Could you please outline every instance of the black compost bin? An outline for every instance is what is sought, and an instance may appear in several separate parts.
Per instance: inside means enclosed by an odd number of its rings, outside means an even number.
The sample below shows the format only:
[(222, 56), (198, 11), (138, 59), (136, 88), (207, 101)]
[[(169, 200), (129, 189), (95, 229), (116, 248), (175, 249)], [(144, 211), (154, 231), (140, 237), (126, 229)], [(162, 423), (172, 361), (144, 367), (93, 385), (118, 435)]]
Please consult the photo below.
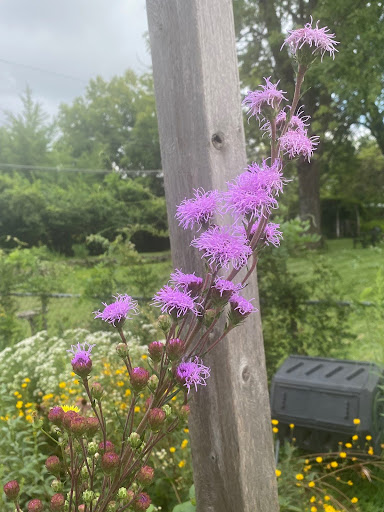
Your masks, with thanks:
[[(356, 433), (360, 435), (373, 435), (372, 446), (378, 452), (384, 427), (383, 369), (372, 363), (304, 356), (290, 356), (284, 362), (272, 379), (271, 392), (271, 406), (272, 418), (279, 420), (279, 433), (280, 439), (294, 436), (299, 447), (316, 452), (321, 451), (336, 450), (340, 441), (346, 442)], [(360, 425), (353, 424), (356, 418), (360, 419)], [(292, 433), (291, 424), (295, 425)]]

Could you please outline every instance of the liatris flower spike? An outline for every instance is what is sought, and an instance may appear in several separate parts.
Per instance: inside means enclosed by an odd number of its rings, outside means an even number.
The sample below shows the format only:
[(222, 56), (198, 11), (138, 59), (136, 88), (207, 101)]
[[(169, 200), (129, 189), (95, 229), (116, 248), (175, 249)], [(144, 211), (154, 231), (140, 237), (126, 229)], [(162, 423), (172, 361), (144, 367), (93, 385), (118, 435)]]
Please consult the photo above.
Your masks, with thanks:
[(181, 384), (186, 387), (189, 394), (191, 387), (194, 387), (197, 392), (198, 385), (206, 386), (206, 381), (210, 376), (210, 368), (202, 364), (202, 362), (197, 356), (192, 360), (185, 361), (180, 363), (176, 370), (176, 380)]
[(259, 121), (265, 117), (275, 116), (282, 100), (287, 100), (284, 95), (286, 92), (278, 89), (277, 87), (279, 83), (273, 84), (270, 80), (271, 76), (267, 78), (264, 78), (265, 82), (265, 85), (260, 85), (260, 90), (250, 91), (243, 101), (243, 105), (247, 107), (250, 116), (256, 116), (259, 120)]
[(119, 294), (114, 297), (116, 301), (110, 304), (102, 303), (105, 307), (103, 311), (94, 311), (95, 318), (100, 318), (104, 321), (109, 323), (115, 327), (121, 327), (125, 320), (130, 318), (130, 315), (137, 314), (138, 305), (136, 301), (132, 299), (132, 297), (126, 294), (122, 295)]
[(71, 361), (74, 373), (78, 375), (83, 378), (88, 376), (92, 369), (92, 361), (90, 356), (92, 349), (95, 345), (90, 345), (87, 343), (82, 344), (78, 343), (76, 346), (72, 345), (70, 350), (68, 352), (72, 353), (74, 357)]
[(194, 191), (194, 199), (185, 199), (177, 208), (176, 218), (179, 222), (179, 225), (185, 229), (192, 228), (196, 225), (200, 229), (205, 224), (209, 222), (213, 217), (218, 207), (219, 195), (217, 191), (213, 191), (205, 192), (204, 189), (198, 189)]

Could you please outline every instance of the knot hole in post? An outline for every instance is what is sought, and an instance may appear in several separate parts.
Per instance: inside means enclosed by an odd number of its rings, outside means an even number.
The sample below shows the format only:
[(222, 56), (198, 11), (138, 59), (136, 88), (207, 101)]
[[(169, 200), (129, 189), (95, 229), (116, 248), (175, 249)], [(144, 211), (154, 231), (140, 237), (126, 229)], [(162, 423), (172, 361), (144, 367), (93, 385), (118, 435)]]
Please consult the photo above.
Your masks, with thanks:
[(250, 378), (251, 374), (250, 370), (248, 366), (245, 366), (242, 371), (242, 373), (241, 375), (244, 382), (247, 382)]
[(219, 131), (215, 133), (214, 133), (211, 138), (211, 141), (213, 145), (217, 150), (221, 150), (224, 144), (224, 136), (223, 132)]

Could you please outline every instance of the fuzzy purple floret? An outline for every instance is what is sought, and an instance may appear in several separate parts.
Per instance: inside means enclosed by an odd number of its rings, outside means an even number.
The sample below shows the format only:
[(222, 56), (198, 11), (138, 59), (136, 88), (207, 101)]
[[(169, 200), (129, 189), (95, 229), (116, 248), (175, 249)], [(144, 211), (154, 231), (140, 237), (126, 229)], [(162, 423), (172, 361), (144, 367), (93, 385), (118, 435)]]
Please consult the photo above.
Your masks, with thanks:
[(226, 210), (236, 215), (246, 215), (259, 216), (263, 208), (268, 212), (273, 208), (279, 206), (275, 197), (282, 191), (286, 181), (283, 177), (281, 170), (281, 162), (277, 159), (272, 166), (268, 166), (264, 160), (261, 166), (255, 163), (248, 166), (248, 170), (239, 175), (234, 181), (227, 183), (228, 191), (223, 194), (226, 204)]
[(296, 114), (291, 117), (289, 124), (289, 129), (290, 129), (302, 132), (302, 133), (306, 133), (306, 130), (309, 125), (308, 122), (310, 120), (310, 116), (308, 116), (304, 115), (304, 110), (303, 112), (302, 107), (300, 107), (300, 108)]
[(244, 286), (240, 283), (236, 283), (220, 278), (216, 278), (215, 282), (213, 286), (220, 294), (220, 296), (222, 296), (227, 292), (231, 292), (235, 293), (241, 290)]
[(181, 363), (177, 368), (176, 373), (176, 377), (183, 385), (187, 387), (189, 393), (192, 386), (197, 390), (198, 385), (206, 386), (206, 381), (210, 376), (210, 368), (202, 364), (202, 362), (197, 356), (193, 360), (185, 361)]
[(195, 302), (198, 297), (192, 297), (190, 292), (186, 292), (179, 289), (177, 287), (173, 288), (167, 284), (154, 296), (152, 306), (161, 307), (162, 313), (175, 313), (177, 317), (184, 315), (190, 311), (195, 315), (199, 315), (198, 309), (201, 305)]
[[(230, 303), (235, 310), (239, 312), (242, 316), (248, 315), (253, 312), (257, 311), (257, 310), (251, 302), (247, 300), (243, 297), (237, 294), (234, 294), (230, 299)], [(253, 300), (255, 299), (250, 299)]]
[(311, 16), (311, 21), (304, 26), (304, 28), (289, 31), (289, 35), (285, 40), (282, 46), (287, 45), (292, 53), (294, 54), (305, 45), (307, 45), (314, 48), (312, 53), (318, 51), (321, 55), (322, 59), (324, 55), (327, 51), (333, 59), (337, 50), (334, 45), (340, 44), (335, 39), (335, 34), (331, 34), (329, 29), (327, 27), (319, 28), (319, 21), (316, 22), (316, 27), (312, 27), (313, 20)]
[(137, 314), (138, 305), (136, 301), (132, 299), (133, 298), (126, 294), (118, 294), (113, 297), (117, 300), (110, 304), (102, 303), (105, 307), (103, 311), (94, 311), (95, 317), (93, 318), (100, 318), (104, 321), (109, 323), (116, 327), (116, 323), (129, 318), (131, 314)]
[(264, 78), (265, 81), (265, 85), (260, 85), (261, 90), (250, 91), (243, 100), (242, 104), (248, 108), (248, 112), (250, 116), (256, 116), (260, 120), (262, 116), (262, 110), (267, 106), (274, 108), (278, 108), (282, 100), (287, 100), (284, 95), (287, 92), (277, 89), (279, 82), (275, 84), (271, 83), (270, 77), (267, 78)]
[(284, 154), (288, 154), (289, 158), (293, 158), (301, 155), (308, 159), (309, 161), (319, 142), (319, 136), (313, 136), (309, 138), (306, 131), (292, 130), (288, 130), (279, 140), (280, 144)]
[(203, 283), (203, 279), (195, 275), (195, 273), (189, 274), (185, 274), (178, 269), (176, 269), (175, 273), (171, 274), (171, 283), (175, 285), (180, 287), (181, 289), (185, 290), (191, 285), (199, 286)]
[(219, 195), (218, 191), (215, 190), (206, 192), (202, 188), (194, 190), (194, 198), (185, 200), (177, 206), (176, 214), (176, 218), (179, 222), (179, 225), (185, 229), (192, 228), (196, 225), (200, 228), (204, 224), (211, 220), (215, 212), (218, 205)]
[(283, 237), (283, 233), (279, 230), (280, 226), (279, 224), (273, 223), (268, 223), (265, 228), (264, 232), (264, 236), (266, 245), (272, 244), (276, 247), (280, 246), (280, 241)]
[(204, 252), (203, 257), (207, 258), (209, 265), (214, 269), (221, 267), (228, 269), (230, 263), (237, 270), (246, 264), (249, 257), (252, 253), (252, 249), (248, 244), (247, 238), (244, 229), (238, 226), (214, 226), (196, 238), (191, 242), (191, 246), (195, 247), (199, 250)]
[(78, 343), (77, 345), (72, 345), (70, 349), (66, 351), (70, 353), (74, 356), (71, 361), (71, 365), (82, 366), (88, 366), (91, 360), (90, 356), (92, 349), (96, 344), (91, 345), (87, 343), (82, 344)]

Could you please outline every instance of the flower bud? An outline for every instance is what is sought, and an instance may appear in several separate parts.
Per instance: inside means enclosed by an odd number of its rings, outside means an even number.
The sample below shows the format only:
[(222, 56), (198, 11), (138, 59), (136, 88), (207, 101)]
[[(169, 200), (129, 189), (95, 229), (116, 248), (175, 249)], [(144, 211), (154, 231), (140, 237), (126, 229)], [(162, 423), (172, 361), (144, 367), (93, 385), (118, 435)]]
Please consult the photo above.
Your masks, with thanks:
[(129, 349), (127, 344), (123, 343), (119, 343), (116, 347), (116, 349), (117, 355), (123, 359), (125, 359), (129, 354)]
[(97, 400), (101, 400), (104, 394), (104, 389), (102, 385), (98, 382), (93, 382), (91, 385), (91, 394), (93, 399)]
[(64, 412), (62, 408), (57, 406), (56, 406), (51, 409), (50, 410), (48, 416), (48, 420), (59, 427), (62, 426), (62, 419), (63, 421)]
[(60, 481), (56, 479), (51, 482), (51, 486), (52, 490), (56, 493), (62, 492), (63, 490), (63, 483)]
[(171, 318), (167, 315), (160, 315), (158, 318), (158, 325), (161, 330), (165, 333), (169, 333), (168, 332), (172, 324), (172, 322)]
[(135, 432), (132, 432), (128, 438), (128, 442), (133, 449), (136, 449), (140, 447), (142, 443), (142, 442), (141, 438), (139, 434)]
[(88, 444), (88, 453), (92, 456), (93, 456), (97, 453), (98, 449), (98, 446), (96, 442), (91, 442), (89, 443)]
[(76, 355), (71, 361), (73, 372), (82, 378), (86, 378), (91, 372), (92, 368), (92, 360), (86, 352), (81, 352)]
[(154, 392), (156, 391), (159, 381), (158, 377), (154, 374), (149, 378), (148, 382), (148, 386), (151, 391)]
[(107, 440), (105, 444), (105, 446), (103, 441), (99, 443), (98, 448), (101, 453), (103, 453), (114, 452), (115, 450), (114, 444), (111, 442)]
[(103, 455), (101, 462), (101, 467), (104, 473), (108, 475), (112, 474), (118, 467), (120, 460), (120, 459), (119, 455), (113, 452), (108, 452)]
[(86, 420), (86, 435), (90, 437), (93, 437), (98, 431), (100, 426), (99, 423), (98, 419), (95, 417), (87, 417)]
[(164, 344), (162, 342), (158, 341), (152, 341), (148, 346), (148, 351), (149, 355), (153, 362), (160, 362), (161, 360), (164, 348)]
[(136, 477), (137, 481), (143, 486), (148, 485), (151, 483), (154, 477), (154, 470), (152, 467), (148, 466), (143, 466), (138, 473)]
[(61, 469), (61, 464), (59, 458), (56, 456), (51, 456), (46, 459), (45, 464), (46, 467), (49, 472), (57, 477), (60, 473)]
[(13, 480), (6, 483), (3, 488), (4, 492), (9, 500), (14, 501), (16, 501), (19, 495), (20, 491), (19, 483), (15, 480)]
[(63, 495), (59, 493), (56, 494), (51, 497), (50, 507), (52, 512), (60, 512), (64, 511), (64, 507), (65, 499)]
[(85, 512), (85, 504), (82, 504), (78, 506), (78, 512)]
[(85, 418), (81, 416), (77, 416), (71, 420), (70, 426), (70, 430), (72, 434), (73, 434), (77, 437), (80, 437), (84, 435), (87, 429), (87, 423), (86, 418)]
[(149, 372), (145, 369), (141, 367), (136, 367), (132, 369), (132, 371), (130, 377), (131, 386), (135, 392), (139, 392), (143, 390), (146, 386), (148, 382), (150, 376)]
[(166, 352), (170, 361), (174, 361), (178, 360), (182, 357), (184, 350), (184, 342), (178, 338), (173, 338), (175, 339), (170, 339), (167, 345), (166, 346)]
[(62, 417), (63, 426), (68, 430), (70, 429), (72, 420), (77, 417), (78, 417), (78, 413), (72, 410), (68, 410), (70, 411), (65, 412), (63, 418)]
[(128, 495), (127, 489), (124, 487), (120, 487), (117, 493), (117, 498), (122, 501), (127, 499)]
[(115, 512), (116, 510), (116, 503), (115, 501), (111, 501), (107, 506), (106, 512)]
[(151, 430), (155, 431), (155, 432), (159, 430), (163, 423), (164, 423), (166, 415), (164, 411), (163, 410), (158, 408), (153, 408), (155, 409), (150, 410), (148, 414), (148, 422), (150, 426)]
[(179, 416), (181, 420), (187, 421), (188, 418), (190, 413), (190, 406), (188, 405), (184, 405), (180, 408), (179, 412)]
[(167, 404), (163, 406), (162, 409), (165, 413), (167, 419), (171, 414), (172, 410), (170, 406)]
[(135, 500), (132, 504), (131, 506), (134, 512), (142, 512), (148, 509), (151, 503), (151, 499), (147, 493), (142, 492), (137, 496)]
[(38, 499), (34, 499), (30, 501), (29, 502), (27, 506), (27, 511), (30, 512), (43, 512), (43, 503)]
[(218, 310), (214, 309), (207, 309), (204, 314), (203, 321), (205, 327), (210, 327), (213, 322), (216, 318), (218, 314)]
[(82, 494), (82, 498), (85, 504), (91, 503), (95, 497), (95, 493), (91, 490), (85, 490)]
[(81, 475), (82, 480), (87, 480), (89, 477), (88, 469), (86, 465), (84, 465), (81, 470), (80, 477)]

